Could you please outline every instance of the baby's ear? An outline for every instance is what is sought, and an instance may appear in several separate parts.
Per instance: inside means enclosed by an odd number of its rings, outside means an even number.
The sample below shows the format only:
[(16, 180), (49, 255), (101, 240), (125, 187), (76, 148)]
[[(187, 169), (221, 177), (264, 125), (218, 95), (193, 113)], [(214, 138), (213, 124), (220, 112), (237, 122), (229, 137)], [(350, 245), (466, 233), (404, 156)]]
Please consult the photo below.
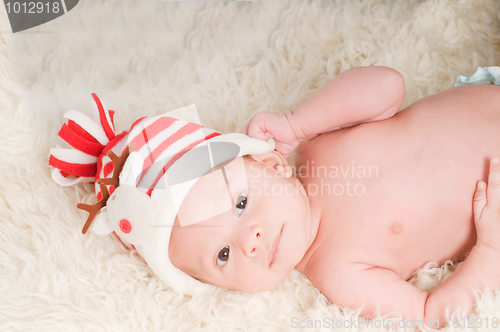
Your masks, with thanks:
[(293, 172), (292, 168), (282, 154), (276, 151), (272, 151), (267, 153), (259, 155), (247, 155), (252, 159), (258, 162), (272, 167), (279, 172), (283, 174), (286, 178), (290, 178), (292, 176)]

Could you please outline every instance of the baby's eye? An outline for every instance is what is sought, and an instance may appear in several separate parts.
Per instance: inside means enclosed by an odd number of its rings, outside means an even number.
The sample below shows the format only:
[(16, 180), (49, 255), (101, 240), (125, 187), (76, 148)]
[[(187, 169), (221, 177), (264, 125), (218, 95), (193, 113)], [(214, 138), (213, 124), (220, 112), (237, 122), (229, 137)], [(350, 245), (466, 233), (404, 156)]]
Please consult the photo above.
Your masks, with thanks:
[(224, 265), (227, 261), (229, 257), (229, 250), (230, 252), (229, 246), (225, 246), (224, 248), (219, 251), (217, 259), (217, 265), (220, 267)]
[(247, 203), (247, 199), (245, 195), (243, 194), (239, 196), (236, 205), (236, 209), (238, 214), (241, 214), (245, 208)]

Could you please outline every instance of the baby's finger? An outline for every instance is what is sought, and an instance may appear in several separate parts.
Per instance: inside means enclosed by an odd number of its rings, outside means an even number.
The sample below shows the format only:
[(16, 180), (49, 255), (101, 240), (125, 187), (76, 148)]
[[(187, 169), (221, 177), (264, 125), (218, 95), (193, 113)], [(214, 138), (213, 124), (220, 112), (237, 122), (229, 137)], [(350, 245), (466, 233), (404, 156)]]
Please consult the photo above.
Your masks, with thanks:
[(271, 133), (267, 131), (263, 131), (262, 129), (257, 127), (253, 128), (254, 127), (249, 127), (249, 129), (247, 135), (253, 138), (259, 139), (261, 140), (268, 141), (272, 136), (272, 134)]
[(482, 181), (478, 181), (474, 195), (473, 200), (473, 208), (474, 220), (475, 222), (479, 220), (481, 216), (483, 210), (487, 203), (486, 192), (486, 186), (484, 182)]
[(500, 211), (500, 166), (499, 162), (497, 158), (493, 158), (490, 163), (490, 168), (489, 172), (487, 194), (488, 206), (495, 211)]
[(254, 120), (253, 118), (247, 129), (247, 135), (253, 138), (261, 139), (262, 140), (267, 141), (272, 135), (268, 130), (267, 132), (267, 127), (266, 118), (261, 119), (255, 118)]

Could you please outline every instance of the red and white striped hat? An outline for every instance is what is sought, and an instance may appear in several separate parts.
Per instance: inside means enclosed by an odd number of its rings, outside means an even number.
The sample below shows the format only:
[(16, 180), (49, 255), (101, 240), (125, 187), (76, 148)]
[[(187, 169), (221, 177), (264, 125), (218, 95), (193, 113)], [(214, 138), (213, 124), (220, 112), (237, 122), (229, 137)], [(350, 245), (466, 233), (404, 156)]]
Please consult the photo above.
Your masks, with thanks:
[[(57, 147), (50, 150), (49, 164), (54, 167), (52, 177), (59, 185), (67, 186), (82, 182), (95, 182), (98, 203), (93, 206), (79, 204), (80, 209), (93, 210), (84, 228), (84, 234), (92, 223), (93, 232), (100, 235), (114, 233), (123, 244), (138, 251), (158, 277), (175, 290), (184, 294), (191, 294), (214, 287), (196, 280), (173, 266), (168, 256), (168, 246), (172, 227), (180, 205), (198, 178), (215, 166), (234, 158), (250, 154), (262, 154), (275, 150), (273, 138), (266, 142), (237, 133), (223, 134), (200, 125), (195, 106), (190, 105), (161, 116), (144, 117), (134, 122), (129, 130), (116, 136), (113, 118), (114, 112), (106, 109), (97, 96), (93, 93), (96, 122), (77, 110), (70, 110), (63, 116), (69, 120), (62, 127), (58, 135), (75, 149)], [(125, 162), (120, 172), (115, 156), (122, 156)], [(225, 152), (214, 156), (214, 144)], [(105, 182), (119, 175), (119, 183)]]

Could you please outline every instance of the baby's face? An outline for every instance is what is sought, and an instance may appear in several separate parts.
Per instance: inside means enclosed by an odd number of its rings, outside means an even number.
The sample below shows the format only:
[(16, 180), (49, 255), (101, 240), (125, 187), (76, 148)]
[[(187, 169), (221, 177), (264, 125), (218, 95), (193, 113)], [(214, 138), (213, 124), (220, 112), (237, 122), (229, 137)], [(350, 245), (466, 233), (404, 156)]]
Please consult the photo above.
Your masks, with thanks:
[(250, 292), (258, 292), (270, 290), (280, 284), (301, 260), (311, 244), (311, 211), (308, 197), (300, 182), (294, 177), (283, 175), (279, 163), (286, 162), (273, 151), (265, 163), (239, 157), (224, 167), (226, 181), (221, 169), (204, 176), (198, 180), (183, 202), (173, 227), (169, 247), (170, 260), (177, 268), (204, 282), (226, 288)]

